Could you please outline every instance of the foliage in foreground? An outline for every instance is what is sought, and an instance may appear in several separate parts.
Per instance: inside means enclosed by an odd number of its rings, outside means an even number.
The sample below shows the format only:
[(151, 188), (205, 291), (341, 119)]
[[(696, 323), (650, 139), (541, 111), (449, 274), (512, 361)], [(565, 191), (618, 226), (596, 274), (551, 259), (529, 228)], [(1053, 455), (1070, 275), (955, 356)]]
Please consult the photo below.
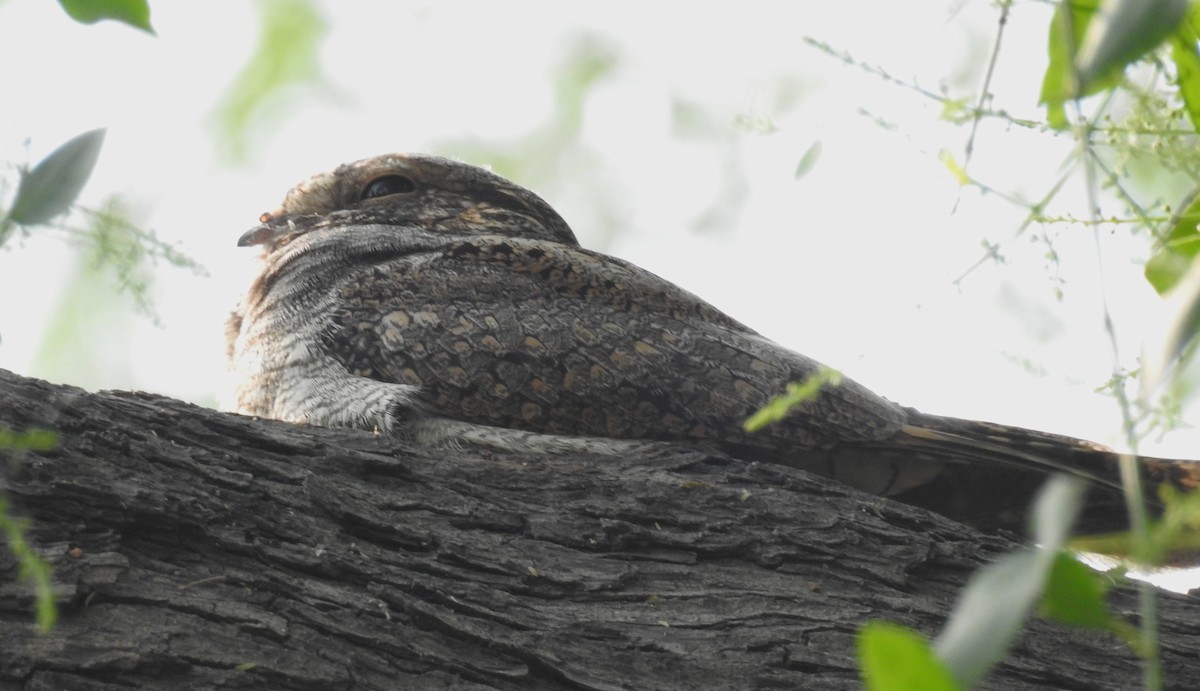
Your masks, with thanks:
[[(28, 527), (28, 521), (11, 517), (7, 500), (0, 496), (0, 529), (8, 550), (18, 562), (18, 578), (30, 582), (34, 593), (36, 622), (40, 631), (46, 632), (52, 629), (58, 618), (50, 581), (51, 571), (50, 565), (33, 550), (25, 539), (25, 532)], [(32, 430), (22, 433), (16, 433), (0, 427), (0, 451), (12, 453), (27, 450), (48, 450), (57, 446), (57, 437), (51, 432), (43, 430)]]
[[(1059, 222), (1093, 228), (1127, 223), (1156, 240), (1144, 277), (1160, 293), (1176, 300), (1178, 317), (1157, 352), (1150, 353), (1142, 367), (1142, 394), (1137, 403), (1144, 406), (1164, 383), (1176, 383), (1200, 328), (1200, 162), (1194, 154), (1200, 116), (1200, 2), (1181, 0), (1077, 0), (1058, 2), (1049, 30), (1048, 63), (1039, 97), (1047, 112), (1044, 122), (1019, 121), (992, 106), (988, 86), (999, 54), (1000, 38), (1015, 2), (1002, 0), (992, 61), (976, 106), (899, 81), (877, 67), (862, 64), (811, 38), (808, 43), (849, 63), (942, 102), (944, 117), (972, 127), (962, 162), (944, 151), (940, 158), (960, 185), (997, 192), (968, 173), (977, 123), (984, 117), (1000, 117), (1014, 125), (1051, 133), (1069, 132), (1077, 142), (1076, 153), (1051, 191), (1027, 206), (1030, 214), (1013, 239), (1033, 225)], [(873, 622), (860, 631), (859, 650), (864, 681), (870, 689), (952, 689), (973, 687), (1003, 655), (1029, 615), (1035, 611), (1062, 624), (1110, 631), (1144, 659), (1144, 686), (1162, 688), (1153, 588), (1140, 581), (1140, 630), (1106, 610), (1105, 594), (1119, 576), (1094, 572), (1071, 555), (1084, 549), (1118, 555), (1140, 568), (1154, 568), (1181, 551), (1195, 554), (1200, 543), (1200, 498), (1164, 494), (1164, 518), (1149, 522), (1134, 455), (1121, 459), (1132, 529), (1128, 534), (1067, 541), (1081, 500), (1078, 481), (1055, 477), (1040, 494), (1031, 517), (1031, 537), (1040, 547), (1017, 551), (980, 570), (966, 587), (949, 622), (932, 644), (918, 632), (891, 623)], [(1146, 204), (1126, 186), (1126, 168), (1132, 160), (1147, 163), (1157, 172), (1182, 173), (1193, 187), (1176, 206), (1155, 199)], [(1135, 415), (1125, 388), (1130, 379), (1117, 362), (1114, 344), (1114, 376), (1107, 387), (1121, 407), (1128, 445), (1136, 451), (1139, 417), (1159, 422), (1171, 416)], [(1071, 177), (1081, 172), (1089, 206), (1085, 214), (1052, 219), (1046, 211)], [(1129, 213), (1129, 220), (1100, 216), (1100, 187)], [(1113, 124), (1114, 103), (1126, 108), (1127, 125)], [(1151, 78), (1136, 84), (1127, 73), (1148, 72)], [(986, 257), (999, 260), (1001, 247), (989, 244)], [(1117, 342), (1110, 317), (1106, 315), (1111, 340)], [(1108, 146), (1113, 156), (1102, 155), (1099, 148)]]

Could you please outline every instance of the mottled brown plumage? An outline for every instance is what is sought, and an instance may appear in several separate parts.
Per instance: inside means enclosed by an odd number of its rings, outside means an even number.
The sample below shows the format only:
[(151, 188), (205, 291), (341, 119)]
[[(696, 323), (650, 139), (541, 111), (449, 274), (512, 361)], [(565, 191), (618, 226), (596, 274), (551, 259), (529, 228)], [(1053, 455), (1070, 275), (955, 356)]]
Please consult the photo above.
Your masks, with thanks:
[[(535, 194), (482, 169), (436, 157), (390, 155), (360, 161), (310, 179), (289, 192), (282, 206), (242, 237), (240, 244), (263, 246), (263, 269), (230, 321), (229, 343), (240, 412), (292, 421), (377, 429), (435, 444), (465, 441), (521, 450), (625, 453), (648, 441), (715, 446), (742, 457), (790, 464), (844, 481), (865, 490), (919, 503), (983, 527), (1013, 526), (1044, 474), (1057, 468), (1086, 476), (1101, 488), (1091, 514), (1098, 528), (1121, 522), (1114, 455), (1090, 442), (987, 423), (928, 416), (892, 403), (851, 381), (828, 387), (781, 422), (752, 435), (741, 428), (745, 419), (792, 382), (805, 380), (820, 364), (769, 341), (681, 288), (622, 260), (580, 247), (566, 222)], [(1200, 472), (1185, 463), (1147, 461), (1151, 477), (1190, 489)]]

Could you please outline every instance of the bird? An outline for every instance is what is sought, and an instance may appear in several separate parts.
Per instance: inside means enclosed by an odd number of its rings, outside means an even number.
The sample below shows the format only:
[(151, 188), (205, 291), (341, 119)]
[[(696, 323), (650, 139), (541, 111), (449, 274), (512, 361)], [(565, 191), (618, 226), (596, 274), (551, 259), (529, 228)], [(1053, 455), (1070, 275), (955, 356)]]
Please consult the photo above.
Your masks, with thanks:
[[(260, 249), (256, 273), (226, 326), (227, 356), (234, 383), (236, 413), (313, 425), (364, 429), (435, 447), (479, 446), (516, 452), (622, 455), (664, 443), (712, 449), (743, 460), (787, 465), (836, 480), (863, 491), (924, 507), (985, 531), (1020, 527), (1030, 499), (1051, 472), (1065, 472), (1084, 478), (1094, 487), (1082, 521), (1090, 533), (1127, 526), (1116, 453), (1096, 443), (1012, 426), (925, 414), (891, 401), (847, 377), (825, 385), (775, 423), (751, 433), (743, 423), (791, 385), (828, 371), (823, 364), (763, 337), (690, 292), (628, 261), (580, 246), (569, 224), (539, 195), (482, 167), (423, 154), (386, 154), (346, 164), (299, 183), (236, 244)], [(1189, 492), (1200, 483), (1200, 463), (1141, 457), (1139, 468), (1149, 486), (1165, 483)]]

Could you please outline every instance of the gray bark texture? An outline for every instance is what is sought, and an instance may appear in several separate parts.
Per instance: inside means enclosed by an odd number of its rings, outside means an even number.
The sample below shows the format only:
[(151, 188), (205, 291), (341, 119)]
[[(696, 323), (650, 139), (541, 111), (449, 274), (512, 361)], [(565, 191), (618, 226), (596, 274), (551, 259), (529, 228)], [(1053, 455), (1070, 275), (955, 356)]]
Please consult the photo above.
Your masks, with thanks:
[[(860, 688), (853, 641), (860, 625), (884, 618), (936, 635), (971, 571), (1015, 544), (1006, 537), (983, 535), (929, 512), (854, 491), (798, 470), (684, 449), (666, 449), (631, 458), (517, 456), (474, 449), (431, 451), (366, 433), (302, 427), (220, 413), (156, 395), (124, 392), (90, 393), (0, 371), (0, 428), (54, 430), (59, 444), (52, 451), (2, 451), (2, 488), (14, 514), (31, 520), (27, 539), (51, 564), (61, 620), (51, 633), (38, 634), (33, 624), (31, 592), (6, 549), (0, 556), (0, 689), (235, 688), (290, 689), (621, 689)], [(1139, 661), (1115, 638), (1034, 620), (982, 688), (1129, 689), (1140, 685)], [(1164, 593), (1160, 599), (1164, 663), (1170, 688), (1193, 688), (1200, 675), (1200, 599)], [(1119, 589), (1112, 607), (1133, 619), (1137, 597)]]

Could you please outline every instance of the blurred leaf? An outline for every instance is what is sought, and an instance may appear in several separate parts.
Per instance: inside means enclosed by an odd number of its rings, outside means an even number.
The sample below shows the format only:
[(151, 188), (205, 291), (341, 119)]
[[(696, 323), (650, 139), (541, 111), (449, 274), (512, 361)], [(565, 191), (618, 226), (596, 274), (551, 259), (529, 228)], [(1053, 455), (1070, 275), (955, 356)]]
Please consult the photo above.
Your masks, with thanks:
[[(1174, 554), (1183, 557), (1180, 563), (1194, 566), (1195, 556), (1200, 554), (1200, 529), (1192, 527), (1170, 532), (1156, 524), (1152, 537), (1150, 561), (1152, 565), (1171, 565)], [(1092, 553), (1130, 562), (1138, 562), (1136, 536), (1128, 532), (1120, 532), (1077, 537), (1071, 540), (1070, 549), (1074, 551)]]
[(965, 687), (973, 687), (1003, 656), (1043, 590), (1046, 573), (1045, 561), (1036, 550), (1022, 550), (1005, 555), (973, 574), (958, 602), (950, 620), (937, 639), (936, 648), (939, 657), (951, 671), (955, 679)]
[(1200, 494), (1193, 492), (1184, 493), (1167, 484), (1159, 486), (1159, 495), (1165, 508), (1162, 517), (1152, 525), (1150, 532), (1149, 548), (1147, 557), (1152, 560), (1151, 564), (1166, 564), (1171, 562), (1171, 558), (1177, 555), (1182, 556), (1185, 563), (1194, 564), (1196, 554), (1200, 553)]
[[(1197, 50), (1197, 37), (1188, 25), (1172, 39), (1172, 59), (1175, 65), (1176, 77), (1179, 93), (1192, 126), (1196, 131), (1200, 131), (1200, 54)], [(1200, 3), (1195, 6), (1200, 8)]]
[(50, 430), (42, 429), (33, 429), (20, 433), (15, 432), (5, 427), (0, 427), (0, 450), (49, 450), (55, 448), (58, 443), (58, 438), (56, 433)]
[(1112, 629), (1113, 617), (1107, 607), (1105, 599), (1108, 587), (1104, 577), (1065, 552), (1060, 551), (1053, 562), (1041, 605), (1041, 615), (1071, 626), (1095, 629)]
[(1181, 201), (1181, 207), (1171, 219), (1171, 226), (1159, 250), (1147, 263), (1144, 272), (1146, 278), (1160, 295), (1167, 293), (1179, 283), (1189, 268), (1192, 260), (1200, 253), (1200, 187), (1194, 187)]
[(764, 135), (772, 134), (778, 131), (778, 127), (769, 115), (764, 113), (755, 111), (736, 114), (733, 120), (733, 126), (740, 131), (751, 134)]
[(553, 76), (555, 109), (555, 126), (560, 136), (576, 137), (582, 128), (584, 108), (587, 96), (596, 85), (613, 73), (620, 61), (619, 51), (608, 39), (596, 34), (586, 33), (575, 38), (568, 54), (561, 64), (557, 65)]
[(1188, 6), (1187, 0), (1102, 0), (1099, 10), (1094, 14), (1078, 48), (1076, 59), (1077, 78), (1080, 82), (1080, 91), (1087, 93), (1093, 81), (1123, 71), (1126, 67), (1157, 47), (1168, 36), (1178, 29), (1185, 16)]
[(1087, 29), (1096, 11), (1099, 0), (1073, 0), (1058, 3), (1050, 25), (1048, 44), (1049, 63), (1043, 79), (1039, 102), (1046, 105), (1049, 124), (1056, 129), (1064, 129), (1069, 126), (1063, 105), (1066, 101), (1079, 96), (1085, 96), (1102, 91), (1119, 83), (1123, 69), (1114, 68), (1089, 80), (1087, 88), (1081, 90), (1076, 87), (1075, 57)]
[(1133, 534), (1127, 532), (1092, 535), (1076, 538), (1071, 541), (1071, 549), (1110, 556), (1148, 566), (1157, 566), (1171, 564), (1174, 556), (1182, 557), (1181, 562), (1193, 566), (1200, 551), (1200, 493), (1190, 492), (1184, 493), (1167, 484), (1159, 486), (1159, 494), (1164, 506), (1163, 516), (1151, 524), (1147, 543), (1140, 554), (1137, 550), (1138, 542)]
[(681, 138), (712, 139), (720, 134), (725, 128), (725, 123), (718, 120), (705, 106), (700, 103), (675, 96), (670, 99), (671, 113), (671, 135)]
[(43, 224), (67, 212), (75, 201), (89, 178), (97, 161), (104, 139), (106, 130), (102, 128), (83, 133), (66, 142), (37, 164), (34, 168), (23, 173), (13, 205), (5, 221), (26, 226)]
[(132, 367), (126, 355), (134, 326), (132, 310), (122, 304), (117, 292), (112, 289), (111, 278), (86, 255), (87, 248), (81, 247), (74, 264), (60, 268), (67, 281), (44, 329), (29, 375), (68, 381), (86, 388), (112, 387), (112, 381), (133, 380)]
[[(553, 67), (551, 80), (554, 106), (547, 119), (532, 124), (528, 134), (505, 143), (462, 137), (439, 142), (432, 148), (439, 153), (464, 160), (488, 162), (494, 171), (549, 196), (569, 197), (584, 189), (586, 193), (576, 197), (575, 222), (590, 229), (590, 244), (601, 249), (619, 233), (629, 229), (625, 219), (613, 210), (619, 206), (599, 155), (582, 142), (583, 114), (590, 95), (619, 68), (623, 59), (619, 47), (608, 38), (591, 32), (584, 32), (572, 36)], [(675, 123), (682, 136), (710, 136), (709, 131), (727, 131), (727, 123), (703, 112), (701, 105), (680, 102), (680, 108), (674, 111), (679, 118)], [(577, 172), (567, 184), (560, 172), (566, 167)], [(589, 219), (580, 224), (579, 216)], [(693, 116), (707, 121), (692, 120)]]
[(127, 345), (130, 337), (134, 312), (122, 303), (122, 292), (131, 299), (137, 312), (158, 323), (153, 303), (154, 268), (161, 262), (204, 275), (203, 267), (175, 247), (160, 240), (152, 230), (141, 229), (131, 220), (120, 197), (110, 196), (99, 209), (78, 208), (73, 216), (87, 222), (83, 227), (56, 225), (55, 230), (66, 234), (69, 246), (77, 251), (74, 266), (60, 267), (57, 271), (68, 279), (56, 308), (43, 332), (31, 375), (70, 381), (85, 387), (103, 387), (131, 376)]
[(1156, 524), (1155, 528), (1163, 527), (1171, 530), (1180, 529), (1200, 529), (1200, 493), (1192, 492), (1183, 492), (1168, 484), (1164, 484), (1159, 487), (1159, 497), (1165, 507), (1162, 519)]
[(943, 149), (939, 153), (939, 159), (956, 180), (960, 186), (970, 185), (972, 180), (965, 170), (948, 150)]
[(107, 199), (99, 210), (82, 210), (89, 223), (86, 233), (80, 237), (92, 247), (90, 262), (94, 267), (110, 272), (119, 291), (130, 295), (139, 313), (158, 321), (152, 302), (153, 266), (161, 261), (178, 268), (189, 269), (198, 275), (205, 275), (205, 270), (200, 264), (174, 247), (160, 240), (152, 230), (144, 230), (130, 220), (127, 208), (121, 198), (114, 195)]
[(1100, 573), (1087, 566), (1065, 551), (1060, 551), (1054, 560), (1040, 608), (1040, 615), (1068, 626), (1109, 632), (1117, 636), (1136, 654), (1145, 658), (1151, 654), (1136, 627), (1115, 615), (1108, 609), (1106, 597), (1113, 582), (1108, 574)]
[(972, 107), (972, 100), (965, 96), (957, 99), (946, 97), (942, 102), (942, 111), (940, 115), (941, 119), (954, 123), (960, 123), (967, 122), (975, 117), (975, 113)]
[[(1172, 317), (1170, 322), (1157, 345), (1148, 347), (1145, 355), (1141, 375), (1142, 398), (1148, 397), (1163, 381), (1166, 374), (1193, 340), (1200, 329), (1200, 261), (1193, 259), (1187, 271), (1166, 296), (1166, 301)], [(1148, 277), (1152, 267), (1148, 264), (1146, 268)]]
[(1042, 552), (1053, 554), (1063, 547), (1082, 508), (1086, 485), (1081, 479), (1067, 475), (1059, 474), (1051, 477), (1039, 492), (1032, 509), (1030, 530), (1032, 540), (1039, 545)]
[(962, 687), (973, 687), (1005, 653), (1043, 591), (1050, 569), (1078, 514), (1085, 486), (1080, 479), (1056, 474), (1039, 493), (1031, 516), (1033, 538), (1041, 547), (1013, 552), (982, 568), (974, 574), (962, 594), (947, 625), (934, 644), (938, 655)]
[(252, 131), (251, 125), (285, 88), (302, 84), (319, 82), (318, 46), (327, 29), (326, 22), (318, 13), (312, 0), (258, 0), (261, 25), (258, 43), (255, 52), (229, 88), (215, 115), (223, 145), (227, 146), (229, 155), (238, 161), (245, 158)]
[(755, 432), (766, 426), (783, 418), (792, 409), (815, 397), (825, 385), (837, 386), (841, 380), (841, 372), (822, 366), (802, 383), (789, 383), (785, 393), (774, 397), (743, 423), (743, 428), (749, 432)]
[(36, 618), (39, 631), (43, 633), (49, 632), (55, 625), (57, 618), (57, 611), (51, 584), (51, 567), (29, 545), (25, 538), (28, 521), (15, 519), (10, 516), (7, 500), (0, 496), (0, 529), (9, 552), (13, 555), (19, 566), (19, 577), (30, 581), (34, 589), (36, 605)]
[(1169, 292), (1180, 282), (1192, 263), (1192, 259), (1200, 252), (1200, 194), (1193, 193), (1194, 197), (1188, 205), (1172, 219), (1174, 223), (1169, 231), (1161, 249), (1149, 259), (1144, 269), (1144, 276), (1160, 295)]
[(822, 148), (822, 143), (818, 140), (813, 142), (801, 157), (794, 172), (794, 179), (799, 179), (806, 175), (815, 165), (820, 155)]
[(954, 679), (934, 653), (928, 642), (920, 633), (903, 626), (885, 622), (875, 621), (866, 624), (860, 631), (857, 638), (858, 657), (865, 687), (870, 691), (953, 691), (959, 688)]
[(59, 0), (60, 4), (69, 16), (78, 22), (85, 24), (93, 24), (101, 20), (110, 19), (121, 22), (154, 35), (155, 33), (150, 23), (150, 11), (147, 0)]
[(131, 363), (125, 355), (132, 332), (133, 312), (122, 303), (120, 292), (125, 291), (131, 295), (139, 310), (154, 319), (149, 288), (152, 274), (146, 260), (150, 247), (141, 241), (132, 223), (127, 219), (118, 199), (110, 198), (102, 211), (90, 214), (90, 226), (71, 243), (78, 251), (74, 266), (65, 268), (62, 273), (69, 278), (42, 336), (33, 365), (33, 375), (70, 381), (85, 387), (109, 386), (111, 381), (130, 376)]

